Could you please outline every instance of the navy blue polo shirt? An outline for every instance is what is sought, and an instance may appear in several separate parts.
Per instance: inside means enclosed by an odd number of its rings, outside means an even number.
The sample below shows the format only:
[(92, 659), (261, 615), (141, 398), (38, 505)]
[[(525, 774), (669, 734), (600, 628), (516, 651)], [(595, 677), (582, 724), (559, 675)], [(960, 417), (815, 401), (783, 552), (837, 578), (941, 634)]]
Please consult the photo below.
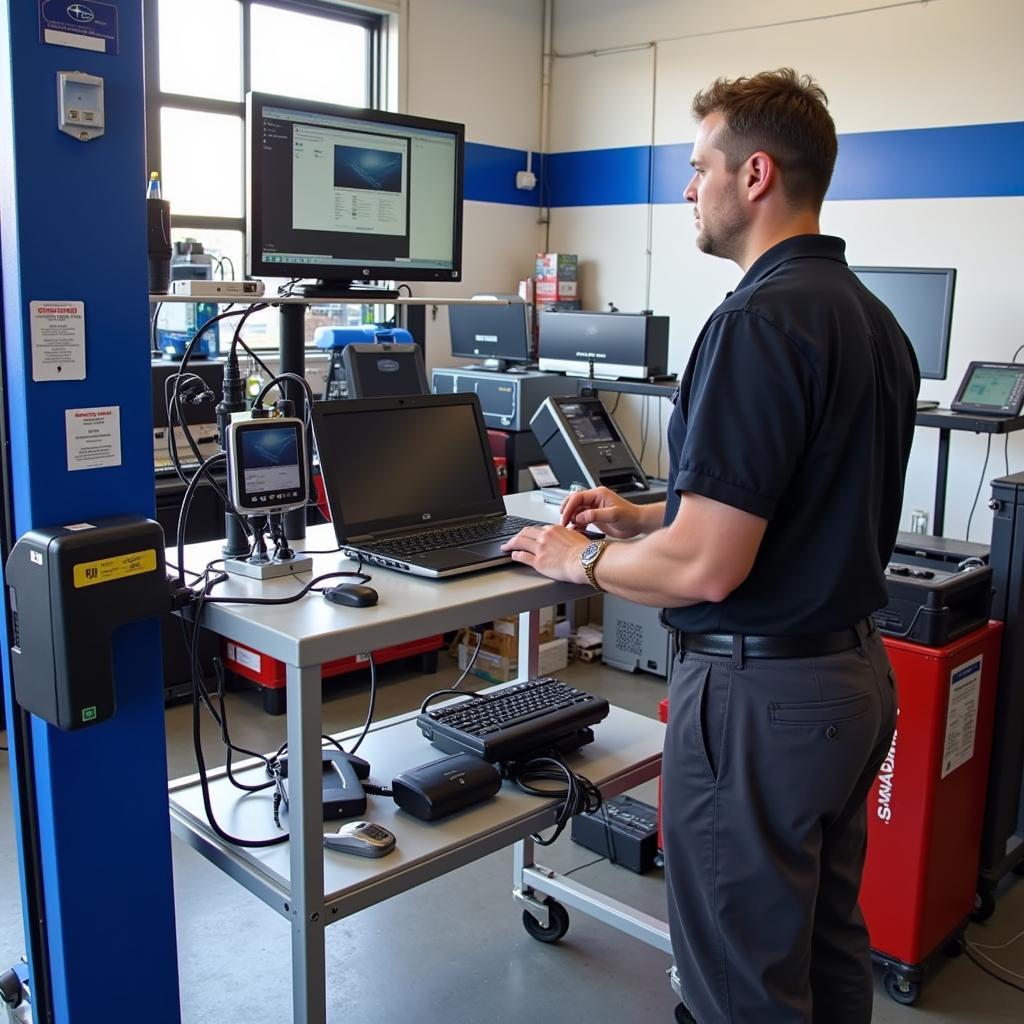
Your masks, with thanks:
[(764, 252), (707, 321), (693, 349), (669, 424), (670, 488), (665, 523), (675, 518), (681, 493), (696, 493), (767, 519), (767, 530), (749, 577), (723, 601), (665, 610), (668, 624), (686, 631), (798, 637), (847, 628), (887, 602), (883, 570), (895, 543), (916, 412), (919, 373), (911, 346), (890, 311), (848, 270), (843, 240), (818, 234), (792, 237)]

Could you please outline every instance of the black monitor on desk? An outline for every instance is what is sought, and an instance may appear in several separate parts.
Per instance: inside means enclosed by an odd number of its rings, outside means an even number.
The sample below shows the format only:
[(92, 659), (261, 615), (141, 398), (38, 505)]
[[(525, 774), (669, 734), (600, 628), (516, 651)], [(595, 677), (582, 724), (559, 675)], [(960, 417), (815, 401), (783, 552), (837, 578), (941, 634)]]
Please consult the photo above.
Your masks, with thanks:
[(302, 289), (301, 294), (339, 296), (353, 291), (353, 281), (461, 281), (464, 125), (377, 110), (338, 106), (253, 92), (246, 96), (247, 162), (247, 271), (254, 276), (318, 277), (319, 284)]
[(940, 380), (946, 379), (956, 272), (955, 268), (911, 268), (850, 266), (861, 282), (890, 309), (914, 348), (922, 378)]
[(451, 305), (448, 310), (452, 356), (480, 360), (480, 368), (501, 371), (529, 367), (532, 357), (530, 308), (518, 295), (484, 294), (472, 296), (477, 300), (508, 300), (506, 305), (477, 303)]

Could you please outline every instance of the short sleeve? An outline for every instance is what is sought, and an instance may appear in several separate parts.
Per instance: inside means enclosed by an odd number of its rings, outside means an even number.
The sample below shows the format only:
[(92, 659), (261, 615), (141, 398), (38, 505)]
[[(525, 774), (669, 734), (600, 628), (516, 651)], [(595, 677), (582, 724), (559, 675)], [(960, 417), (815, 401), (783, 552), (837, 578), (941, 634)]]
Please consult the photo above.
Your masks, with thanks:
[(686, 435), (674, 484), (677, 493), (693, 492), (770, 520), (801, 459), (813, 430), (815, 377), (807, 358), (785, 333), (760, 314), (742, 310), (723, 313), (707, 325), (696, 360), (686, 416)]

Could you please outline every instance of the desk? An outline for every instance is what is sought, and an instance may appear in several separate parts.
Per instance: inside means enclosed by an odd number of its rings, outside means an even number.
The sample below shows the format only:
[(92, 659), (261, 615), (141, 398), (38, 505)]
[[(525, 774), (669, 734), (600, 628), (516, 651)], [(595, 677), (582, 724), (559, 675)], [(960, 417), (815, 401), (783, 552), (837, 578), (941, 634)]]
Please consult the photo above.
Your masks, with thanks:
[[(533, 890), (550, 894), (668, 952), (670, 946), (665, 925), (535, 865), (528, 835), (553, 823), (557, 804), (520, 793), (507, 783), (495, 799), (430, 825), (402, 813), (390, 800), (370, 796), (367, 817), (392, 828), (398, 837), (398, 851), (375, 862), (323, 849), (320, 789), (321, 662), (516, 612), (520, 613), (520, 664), (523, 676), (536, 672), (539, 607), (589, 595), (589, 588), (546, 580), (521, 565), (438, 581), (377, 570), (373, 581), (382, 598), (373, 608), (351, 609), (331, 604), (316, 596), (285, 606), (210, 605), (204, 624), (226, 637), (248, 644), (286, 663), (292, 841), (265, 849), (240, 849), (220, 841), (208, 826), (196, 777), (174, 781), (169, 792), (173, 832), (290, 921), (293, 977), (293, 1018), (296, 1023), (326, 1021), (325, 926), (512, 843), (519, 843), (515, 859), (514, 896), (546, 925), (546, 912)], [(595, 729), (596, 741), (573, 756), (572, 764), (611, 797), (659, 775), (664, 727), (653, 720), (617, 708)], [(442, 756), (420, 735), (413, 712), (377, 725), (360, 750), (372, 764), (372, 780), (386, 784), (401, 770)], [(232, 834), (264, 838), (274, 834), (270, 792), (247, 796), (232, 787), (222, 772), (211, 772), (211, 799), (218, 822)], [(215, 592), (220, 596), (280, 596), (297, 590), (294, 578), (262, 583), (234, 576)], [(509, 497), (509, 512), (551, 521), (555, 512), (536, 491)], [(197, 570), (219, 555), (218, 543), (187, 547), (186, 566)], [(334, 547), (332, 528), (324, 526), (309, 529), (310, 548)], [(316, 574), (349, 566), (348, 561), (335, 556), (313, 556)], [(263, 769), (253, 764), (251, 779)]]
[(932, 532), (941, 537), (944, 526), (950, 443), (950, 431), (955, 430), (968, 430), (976, 433), (1007, 434), (1024, 428), (1024, 415), (1013, 417), (998, 417), (967, 413), (958, 413), (945, 408), (917, 411), (916, 426), (938, 428), (939, 440)]

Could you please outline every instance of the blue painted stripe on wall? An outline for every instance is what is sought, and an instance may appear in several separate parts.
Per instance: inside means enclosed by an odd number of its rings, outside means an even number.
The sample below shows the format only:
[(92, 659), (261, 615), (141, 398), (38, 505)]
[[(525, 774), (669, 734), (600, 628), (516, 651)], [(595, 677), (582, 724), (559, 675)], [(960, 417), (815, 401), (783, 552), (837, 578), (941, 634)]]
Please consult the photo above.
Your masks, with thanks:
[[(827, 198), (831, 200), (860, 200), (1015, 196), (1024, 196), (1024, 122), (844, 134), (840, 136), (837, 165)], [(651, 147), (628, 147), (550, 154), (546, 161), (546, 204), (555, 207), (644, 204), (651, 193), (655, 203), (683, 203), (682, 192), (692, 173), (688, 165), (692, 143), (654, 146), (652, 190), (647, 189)], [(537, 189), (518, 193), (514, 187), (515, 170), (525, 167), (525, 152), (467, 143), (466, 199), (537, 205)]]
[[(539, 206), (538, 194), (539, 184), (533, 190), (518, 190), (515, 186), (516, 172), (526, 169), (526, 151), (475, 143), (467, 142), (465, 150), (464, 197), (469, 200), (527, 206)], [(534, 154), (531, 166), (535, 174), (539, 175), (540, 163), (538, 155)]]

